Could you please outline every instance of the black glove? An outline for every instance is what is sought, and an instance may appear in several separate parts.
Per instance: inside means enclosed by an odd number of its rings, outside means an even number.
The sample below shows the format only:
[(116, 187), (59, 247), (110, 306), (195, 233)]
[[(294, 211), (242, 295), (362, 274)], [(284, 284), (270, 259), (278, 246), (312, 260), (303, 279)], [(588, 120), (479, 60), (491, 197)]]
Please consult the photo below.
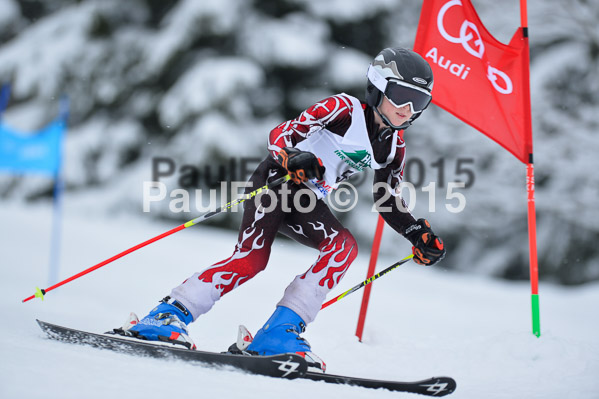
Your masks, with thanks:
[(316, 157), (313, 153), (289, 147), (284, 147), (279, 153), (277, 157), (278, 160), (287, 171), (294, 183), (299, 184), (313, 178), (320, 180), (323, 178), (325, 172), (325, 168), (320, 158)]
[(414, 255), (413, 259), (416, 263), (427, 266), (433, 265), (443, 259), (446, 253), (443, 242), (440, 238), (433, 233), (430, 224), (427, 220), (421, 218), (414, 223), (408, 226), (404, 231), (404, 235), (413, 245), (412, 250)]

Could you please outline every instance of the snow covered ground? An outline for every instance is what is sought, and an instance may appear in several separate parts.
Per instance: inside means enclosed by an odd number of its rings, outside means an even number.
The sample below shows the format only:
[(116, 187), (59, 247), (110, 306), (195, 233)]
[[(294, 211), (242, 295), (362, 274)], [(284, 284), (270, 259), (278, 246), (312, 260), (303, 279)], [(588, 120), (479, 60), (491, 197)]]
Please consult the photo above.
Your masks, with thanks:
[[(329, 372), (385, 379), (413, 380), (438, 375), (453, 376), (459, 384), (453, 398), (518, 398), (567, 399), (599, 398), (599, 283), (571, 289), (542, 283), (540, 288), (542, 335), (539, 340), (530, 333), (529, 286), (422, 267), (410, 262), (374, 283), (364, 342), (360, 344), (354, 334), (361, 293), (355, 293), (321, 312), (305, 334), (315, 350), (327, 363)], [(131, 310), (143, 315), (172, 287), (196, 271), (231, 254), (237, 236), (232, 233), (199, 226), (178, 233), (49, 293), (43, 302), (37, 299), (24, 304), (20, 300), (32, 294), (35, 286), (46, 287), (50, 209), (44, 206), (28, 207), (3, 203), (0, 209), (0, 312), (4, 324), (0, 331), (0, 398), (107, 398), (111, 397), (144, 398), (368, 398), (414, 397), (418, 396), (304, 381), (286, 381), (228, 371), (220, 371), (179, 362), (133, 357), (90, 348), (64, 344), (46, 339), (35, 323), (35, 318), (101, 333), (122, 323)], [(238, 323), (255, 332), (271, 313), (287, 284), (294, 276), (303, 272), (315, 258), (314, 252), (289, 241), (277, 239), (268, 269), (224, 298), (213, 309), (190, 327), (192, 336), (201, 349), (221, 351), (235, 340)], [(64, 233), (60, 279), (64, 279), (131, 246), (175, 226), (145, 220), (82, 214), (67, 210), (63, 226)], [(364, 279), (369, 249), (361, 248), (362, 252), (333, 295), (349, 288)], [(379, 262), (382, 268), (396, 260), (386, 257)]]

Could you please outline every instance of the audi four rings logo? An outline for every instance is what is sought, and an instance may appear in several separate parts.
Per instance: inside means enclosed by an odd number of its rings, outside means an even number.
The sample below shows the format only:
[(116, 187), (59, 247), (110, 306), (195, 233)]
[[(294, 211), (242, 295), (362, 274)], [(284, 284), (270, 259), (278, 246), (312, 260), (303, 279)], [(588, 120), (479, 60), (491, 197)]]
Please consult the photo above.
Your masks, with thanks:
[[(475, 57), (481, 59), (485, 51), (485, 46), (477, 26), (470, 21), (464, 20), (461, 25), (459, 32), (459, 36), (453, 36), (445, 29), (444, 20), (445, 15), (449, 9), (455, 6), (462, 6), (462, 0), (451, 0), (443, 5), (440, 10), (437, 17), (437, 25), (439, 32), (443, 38), (452, 43), (461, 44), (464, 49), (470, 54)], [(513, 90), (513, 85), (511, 80), (506, 73), (488, 64), (487, 73), (487, 77), (497, 92), (504, 94), (510, 94)], [(437, 49), (433, 48), (428, 52), (426, 56), (432, 58), (439, 66), (449, 70), (451, 73), (465, 80), (470, 68), (463, 65), (452, 64), (448, 59), (443, 66), (443, 56), (441, 56), (437, 62)]]
[[(460, 43), (468, 53), (478, 58), (482, 58), (485, 50), (483, 41), (478, 30), (478, 27), (473, 23), (467, 20), (464, 20), (460, 28), (459, 37), (452, 37), (446, 30), (443, 23), (443, 19), (448, 9), (457, 5), (462, 5), (461, 0), (454, 0), (448, 2), (441, 8), (437, 17), (437, 26), (440, 33), (446, 40), (452, 43)], [(473, 32), (476, 36), (476, 37), (473, 43), (476, 48), (473, 48), (470, 44), (473, 38)]]

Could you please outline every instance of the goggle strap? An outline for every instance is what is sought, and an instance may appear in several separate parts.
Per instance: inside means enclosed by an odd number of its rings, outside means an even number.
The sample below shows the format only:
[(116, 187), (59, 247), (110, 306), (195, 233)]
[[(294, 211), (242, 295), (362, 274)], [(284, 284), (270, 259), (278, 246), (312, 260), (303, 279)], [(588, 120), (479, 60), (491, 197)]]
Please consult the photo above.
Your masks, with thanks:
[[(368, 69), (367, 74), (368, 79), (372, 82), (377, 89), (384, 93), (386, 91), (389, 81), (382, 75), (371, 65), (370, 65)], [(431, 97), (431, 93), (427, 90), (415, 85), (410, 84), (406, 82), (396, 79), (392, 79), (392, 82), (401, 86), (410, 88), (421, 92)]]
[(432, 96), (430, 92), (429, 91), (418, 86), (407, 83), (407, 82), (396, 79), (392, 79), (392, 83), (415, 90), (419, 91), (428, 96)]
[(384, 94), (387, 87), (388, 81), (371, 65), (370, 65), (367, 72), (367, 76), (370, 82), (379, 90)]

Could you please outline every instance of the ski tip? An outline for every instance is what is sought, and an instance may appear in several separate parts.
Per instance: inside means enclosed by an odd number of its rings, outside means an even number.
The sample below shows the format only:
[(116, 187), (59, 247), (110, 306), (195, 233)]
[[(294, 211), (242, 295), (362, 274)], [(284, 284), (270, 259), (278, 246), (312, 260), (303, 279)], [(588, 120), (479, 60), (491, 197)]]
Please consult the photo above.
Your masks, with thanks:
[(38, 287), (37, 286), (35, 292), (34, 297), (39, 298), (43, 301), (45, 296), (46, 291), (43, 289), (41, 289)]
[(435, 396), (443, 396), (448, 395), (452, 393), (456, 390), (457, 386), (456, 381), (450, 377), (443, 376), (441, 377), (433, 377), (425, 383), (420, 385), (427, 388), (424, 393), (428, 395)]

